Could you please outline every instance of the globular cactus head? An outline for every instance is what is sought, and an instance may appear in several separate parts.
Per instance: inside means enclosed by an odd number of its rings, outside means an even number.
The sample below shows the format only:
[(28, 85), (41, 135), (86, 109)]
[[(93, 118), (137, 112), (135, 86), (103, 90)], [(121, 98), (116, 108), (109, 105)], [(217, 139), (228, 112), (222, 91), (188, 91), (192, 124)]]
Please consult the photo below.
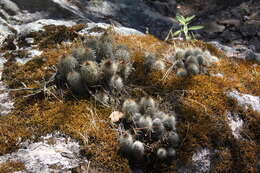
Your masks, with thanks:
[(170, 158), (174, 158), (176, 155), (176, 150), (174, 148), (170, 147), (167, 149), (167, 157)]
[(167, 157), (167, 152), (165, 148), (160, 148), (156, 151), (158, 152), (156, 153), (158, 158), (162, 160), (166, 159)]
[(133, 70), (132, 64), (131, 63), (127, 63), (123, 62), (119, 64), (119, 73), (122, 78), (126, 81), (130, 75)]
[(122, 109), (123, 112), (127, 115), (134, 115), (135, 113), (139, 113), (139, 105), (132, 99), (126, 99), (123, 104)]
[(152, 118), (155, 119), (157, 118), (161, 120), (161, 121), (165, 119), (165, 118), (169, 116), (164, 112), (162, 111), (156, 111), (153, 115), (152, 113)]
[(179, 68), (185, 68), (185, 65), (182, 59), (178, 60), (176, 63), (176, 67)]
[(136, 114), (132, 114), (134, 115), (131, 117), (133, 122), (135, 123), (133, 124), (137, 124), (137, 123), (140, 119), (142, 116), (142, 114), (138, 113), (134, 113)]
[(143, 158), (145, 151), (144, 144), (140, 141), (136, 140), (138, 141), (135, 141), (132, 145), (132, 153), (133, 159), (136, 159), (141, 160)]
[(161, 70), (161, 71), (165, 70), (166, 66), (164, 61), (159, 59), (157, 55), (153, 54), (148, 54), (150, 55), (145, 56), (145, 61), (144, 63), (148, 69), (149, 70), (157, 70), (157, 71)]
[(114, 61), (110, 59), (106, 59), (108, 60), (104, 60), (101, 65), (101, 67), (103, 74), (106, 77), (104, 78), (109, 78), (116, 74), (117, 70), (118, 72), (119, 66), (118, 62)]
[(99, 48), (96, 53), (97, 55), (97, 60), (99, 61), (103, 59), (113, 58), (114, 57), (113, 50), (113, 44), (109, 42), (102, 42), (99, 44)]
[(94, 39), (89, 39), (86, 41), (86, 45), (89, 49), (90, 48), (97, 53), (98, 51), (99, 53), (100, 41), (98, 39), (92, 38)]
[(192, 63), (199, 65), (198, 59), (197, 56), (196, 56), (190, 55), (192, 56), (188, 56), (185, 61), (185, 64), (188, 65)]
[(177, 49), (175, 54), (173, 60), (179, 60), (183, 58), (185, 54), (185, 51), (182, 49)]
[(150, 68), (152, 65), (152, 63), (153, 65), (155, 61), (159, 59), (158, 58), (155, 54), (147, 54), (149, 55), (145, 56), (145, 60), (144, 64), (148, 67)]
[(69, 72), (72, 72), (76, 70), (76, 69), (79, 65), (78, 61), (72, 56), (68, 55), (70, 56), (66, 56), (61, 59), (57, 66), (58, 72), (64, 77), (66, 77)]
[(158, 140), (164, 135), (165, 129), (162, 122), (159, 118), (155, 118), (152, 122), (152, 131), (153, 131), (152, 135), (155, 140)]
[(201, 48), (195, 48), (191, 51), (193, 51), (192, 55), (195, 56), (202, 54), (203, 52)]
[(96, 62), (94, 61), (85, 61), (83, 65), (80, 68), (80, 72), (82, 79), (83, 83), (88, 86), (92, 86), (97, 84), (99, 81), (101, 77), (101, 73), (100, 68)]
[(96, 58), (95, 51), (89, 48), (79, 47), (80, 48), (75, 48), (73, 51), (72, 55), (77, 59), (80, 64), (84, 62), (85, 61), (95, 61)]
[(155, 100), (151, 97), (149, 96), (147, 97), (142, 97), (139, 103), (140, 107), (140, 109), (141, 113), (148, 114), (152, 115), (155, 111), (156, 113), (157, 107)]
[(144, 130), (151, 130), (152, 128), (152, 118), (149, 116), (143, 116), (141, 117), (140, 117), (139, 121), (137, 123), (137, 127), (138, 127)]
[(176, 120), (175, 116), (171, 115), (169, 116), (168, 116), (163, 120), (163, 124), (166, 129), (169, 130), (175, 130), (176, 128)]
[(120, 148), (120, 152), (126, 157), (129, 157), (131, 155), (133, 143), (133, 136), (127, 132), (123, 134), (122, 134), (119, 139)]
[(169, 146), (170, 147), (174, 147), (172, 148), (178, 147), (180, 141), (179, 136), (177, 133), (172, 131), (173, 132), (170, 132), (168, 137), (167, 142)]
[(84, 86), (83, 86), (81, 77), (80, 73), (79, 73), (75, 71), (71, 71), (73, 72), (69, 72), (66, 77), (67, 82), (71, 88), (74, 93), (78, 94), (82, 94), (84, 95), (85, 93)]
[(193, 55), (193, 50), (191, 49), (186, 49), (185, 52), (184, 57), (185, 59), (190, 56)]
[(118, 91), (122, 90), (124, 86), (123, 79), (118, 75), (113, 75), (110, 80), (109, 83), (109, 87), (112, 89), (114, 89)]
[(196, 75), (200, 73), (199, 65), (194, 63), (191, 63), (187, 65), (187, 69), (188, 73), (192, 75)]
[(181, 77), (185, 77), (188, 76), (188, 73), (186, 69), (184, 68), (178, 68), (177, 70), (177, 74), (176, 72), (177, 76)]
[(131, 59), (131, 54), (127, 47), (122, 45), (118, 45), (120, 46), (117, 46), (115, 51), (114, 56), (116, 59), (122, 60), (126, 62), (129, 62)]
[(163, 71), (166, 69), (166, 65), (165, 65), (164, 61), (160, 60), (156, 60), (151, 66), (151, 68), (152, 70)]

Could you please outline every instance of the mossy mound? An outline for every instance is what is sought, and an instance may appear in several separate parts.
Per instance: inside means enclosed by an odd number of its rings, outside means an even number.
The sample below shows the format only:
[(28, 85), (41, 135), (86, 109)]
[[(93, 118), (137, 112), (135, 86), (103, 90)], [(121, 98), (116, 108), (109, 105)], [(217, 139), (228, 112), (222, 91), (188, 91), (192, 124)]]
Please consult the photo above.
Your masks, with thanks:
[[(226, 57), (224, 53), (211, 45), (200, 41), (183, 41), (163, 42), (150, 35), (142, 36), (123, 36), (115, 35), (115, 43), (128, 46), (132, 53), (134, 71), (129, 75), (128, 97), (139, 98), (149, 95), (160, 101), (160, 110), (169, 111), (174, 110), (177, 114), (177, 132), (180, 136), (181, 143), (177, 150), (177, 158), (170, 163), (163, 163), (157, 160), (150, 160), (142, 166), (145, 172), (176, 172), (179, 167), (192, 162), (191, 158), (198, 148), (208, 148), (214, 150), (219, 150), (219, 160), (213, 162), (215, 166), (214, 172), (256, 172), (257, 154), (257, 147), (259, 143), (259, 113), (253, 112), (250, 108), (246, 111), (238, 107), (235, 101), (227, 97), (225, 93), (234, 90), (253, 95), (260, 95), (260, 66), (253, 62), (240, 60)], [(0, 154), (10, 153), (18, 148), (17, 140), (21, 137), (22, 141), (33, 138), (31, 136), (39, 137), (45, 134), (58, 130), (82, 142), (82, 154), (90, 160), (93, 167), (103, 168), (104, 172), (130, 172), (129, 162), (118, 154), (119, 149), (117, 128), (114, 124), (110, 123), (109, 116), (113, 108), (107, 108), (96, 102), (92, 97), (82, 98), (75, 96), (68, 90), (64, 90), (64, 98), (60, 97), (58, 90), (53, 87), (48, 91), (28, 97), (23, 97), (35, 91), (17, 91), (11, 93), (15, 101), (15, 108), (9, 116), (0, 117), (0, 129), (1, 133)], [(147, 73), (145, 69), (144, 60), (146, 52), (155, 53), (162, 59), (167, 52), (174, 53), (176, 48), (187, 48), (189, 47), (198, 47), (204, 50), (208, 50), (213, 55), (219, 58), (219, 62), (208, 69), (210, 74), (222, 73), (225, 77), (220, 77), (202, 74), (185, 78), (178, 77), (172, 72), (164, 79), (165, 71), (155, 71)], [(22, 66), (17, 64), (12, 57), (9, 57), (4, 70), (4, 78), (10, 88), (18, 88), (23, 87), (22, 83), (31, 88), (40, 88), (43, 82), (50, 78), (54, 71), (51, 66), (56, 65), (61, 57), (71, 53), (73, 48), (78, 46), (77, 41), (69, 46), (62, 44), (58, 41), (48, 46), (43, 46), (38, 42), (43, 52), (41, 56)], [(238, 113), (246, 123), (242, 131), (243, 140), (235, 139), (227, 122), (227, 112)], [(46, 31), (40, 34), (39, 41), (48, 33), (45, 41), (46, 45), (57, 34)], [(169, 68), (171, 64), (166, 63)]]

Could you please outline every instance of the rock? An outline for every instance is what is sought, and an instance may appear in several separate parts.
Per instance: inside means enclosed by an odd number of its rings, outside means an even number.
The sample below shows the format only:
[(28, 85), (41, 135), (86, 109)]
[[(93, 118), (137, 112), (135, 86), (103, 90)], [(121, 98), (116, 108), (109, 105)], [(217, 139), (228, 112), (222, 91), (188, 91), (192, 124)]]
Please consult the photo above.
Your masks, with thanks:
[(255, 25), (251, 25), (248, 24), (241, 26), (240, 29), (241, 34), (245, 37), (254, 36), (256, 36), (260, 29)]
[(19, 13), (20, 10), (17, 5), (13, 2), (9, 0), (1, 0), (0, 3), (0, 8), (7, 12), (9, 15), (14, 15), (18, 13)]
[(215, 22), (210, 22), (204, 25), (205, 26), (204, 31), (208, 33), (219, 33), (224, 31), (225, 30), (225, 26), (218, 24)]
[(241, 22), (239, 21), (241, 20), (235, 19), (225, 19), (223, 20), (219, 20), (218, 23), (222, 25), (236, 26), (237, 28), (239, 26)]
[(227, 30), (225, 30), (220, 36), (222, 37), (224, 42), (229, 42), (240, 39), (241, 37), (241, 35), (235, 32)]
[(164, 2), (158, 1), (149, 1), (148, 4), (155, 9), (161, 14), (165, 16), (170, 16), (172, 17), (176, 15), (176, 10), (177, 4), (175, 0), (171, 0), (170, 2), (169, 0), (165, 2), (163, 1)]

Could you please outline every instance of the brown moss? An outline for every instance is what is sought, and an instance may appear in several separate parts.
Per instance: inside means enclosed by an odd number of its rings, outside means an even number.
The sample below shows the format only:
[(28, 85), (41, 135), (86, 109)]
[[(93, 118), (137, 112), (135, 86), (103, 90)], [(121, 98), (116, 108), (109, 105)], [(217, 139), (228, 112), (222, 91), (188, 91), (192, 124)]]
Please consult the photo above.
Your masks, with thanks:
[(18, 161), (7, 161), (5, 162), (0, 164), (0, 172), (3, 173), (10, 173), (14, 172), (23, 171), (26, 169), (24, 164)]

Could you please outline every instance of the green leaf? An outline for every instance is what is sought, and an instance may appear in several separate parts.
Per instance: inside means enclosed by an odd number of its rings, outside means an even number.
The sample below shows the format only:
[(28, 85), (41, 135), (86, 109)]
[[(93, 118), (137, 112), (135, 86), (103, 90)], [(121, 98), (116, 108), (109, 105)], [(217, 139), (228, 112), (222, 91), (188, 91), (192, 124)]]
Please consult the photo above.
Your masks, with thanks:
[(195, 18), (195, 15), (193, 15), (191, 16), (186, 18), (185, 21), (186, 23), (189, 22), (194, 18)]
[(189, 27), (188, 30), (196, 30), (203, 29), (205, 27), (203, 26), (191, 26), (193, 27)]
[(183, 30), (177, 30), (179, 31), (175, 31), (172, 35), (172, 36), (176, 36), (180, 34), (182, 31)]
[(183, 25), (185, 25), (186, 21), (185, 23), (185, 18), (182, 16), (178, 16), (177, 14), (176, 19), (177, 21)]

